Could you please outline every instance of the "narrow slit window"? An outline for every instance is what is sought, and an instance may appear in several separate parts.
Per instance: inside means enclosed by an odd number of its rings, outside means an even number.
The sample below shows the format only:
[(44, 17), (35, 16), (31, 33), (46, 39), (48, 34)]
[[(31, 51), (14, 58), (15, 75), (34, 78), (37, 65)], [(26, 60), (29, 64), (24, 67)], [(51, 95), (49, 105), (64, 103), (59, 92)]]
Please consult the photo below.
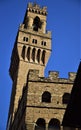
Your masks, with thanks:
[(24, 60), (25, 58), (25, 56), (26, 46), (23, 46), (22, 50), (22, 54), (21, 55)]
[(38, 63), (40, 63), (40, 59), (41, 51), (42, 50), (38, 49), (37, 54), (37, 59)]
[(44, 50), (42, 53), (42, 63), (45, 64), (45, 58), (46, 52)]
[(28, 42), (28, 38), (26, 38), (26, 42)]
[(25, 41), (25, 37), (23, 37), (23, 41)]
[(27, 53), (27, 58), (29, 62), (30, 60), (30, 52), (31, 48), (29, 47), (28, 46)]
[(37, 49), (33, 48), (32, 53), (32, 59), (34, 63), (35, 61), (35, 54), (36, 50)]
[(44, 42), (44, 46), (46, 46), (46, 42)]

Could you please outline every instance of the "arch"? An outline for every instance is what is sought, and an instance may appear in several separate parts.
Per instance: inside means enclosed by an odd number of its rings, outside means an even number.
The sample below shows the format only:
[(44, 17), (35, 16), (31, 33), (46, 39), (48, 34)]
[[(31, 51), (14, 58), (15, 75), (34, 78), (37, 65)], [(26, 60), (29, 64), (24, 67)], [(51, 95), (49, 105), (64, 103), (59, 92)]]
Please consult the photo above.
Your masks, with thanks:
[(41, 51), (42, 50), (38, 49), (37, 54), (37, 62), (40, 63), (40, 57)]
[(51, 101), (51, 96), (50, 92), (46, 91), (42, 94), (42, 102), (50, 103)]
[(27, 53), (27, 58), (29, 62), (30, 60), (30, 52), (31, 48), (29, 47), (28, 46)]
[(32, 59), (34, 63), (35, 61), (35, 56), (36, 50), (37, 49), (33, 48), (32, 53)]
[(70, 93), (64, 93), (62, 100), (63, 104), (68, 104), (70, 97)]
[(44, 119), (43, 118), (39, 118), (36, 123), (35, 128), (35, 130), (46, 130), (46, 124)]
[(23, 46), (21, 55), (24, 60), (25, 60), (25, 56), (26, 46)]
[(58, 119), (54, 118), (52, 118), (49, 123), (48, 126), (48, 130), (60, 130), (60, 121)]
[(33, 29), (34, 31), (38, 31), (38, 28), (41, 28), (41, 22), (39, 17), (37, 15), (34, 19), (33, 24)]
[(43, 50), (42, 55), (42, 63), (45, 64), (45, 58), (46, 52), (47, 51)]

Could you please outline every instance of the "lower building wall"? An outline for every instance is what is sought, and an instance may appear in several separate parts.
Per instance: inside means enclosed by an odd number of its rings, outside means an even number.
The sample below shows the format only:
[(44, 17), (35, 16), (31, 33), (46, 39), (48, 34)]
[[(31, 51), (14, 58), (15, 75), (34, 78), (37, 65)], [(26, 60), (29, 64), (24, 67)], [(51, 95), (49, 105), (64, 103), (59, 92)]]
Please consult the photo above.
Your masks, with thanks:
[[(41, 119), (45, 121), (45, 127), (46, 129), (44, 130), (48, 130), (49, 125), (51, 120), (52, 120), (56, 119), (59, 123), (60, 125), (60, 129), (62, 129), (61, 125), (62, 123), (63, 116), (65, 111), (64, 109), (56, 110), (58, 109), (54, 109), (50, 108), (52, 109), (46, 108), (37, 108), (33, 107), (35, 108), (31, 107), (27, 107), (26, 112), (26, 116), (25, 121), (27, 124), (27, 130), (37, 130), (35, 128), (37, 124), (37, 122), (40, 118)], [(51, 130), (50, 128), (49, 130)]]
[(29, 122), (26, 124), (26, 130), (34, 130), (34, 124), (33, 124)]

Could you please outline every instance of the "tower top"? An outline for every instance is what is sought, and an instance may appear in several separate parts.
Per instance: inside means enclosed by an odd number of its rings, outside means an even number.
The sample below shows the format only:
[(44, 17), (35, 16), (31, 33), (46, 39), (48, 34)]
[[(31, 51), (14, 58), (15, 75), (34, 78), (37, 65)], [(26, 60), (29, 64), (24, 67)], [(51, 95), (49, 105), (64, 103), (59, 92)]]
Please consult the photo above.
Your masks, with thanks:
[(39, 7), (41, 6), (35, 3), (37, 2), (33, 3), (28, 3), (28, 9), (27, 7), (28, 11), (39, 14), (46, 15), (47, 15), (47, 7), (46, 6), (42, 7)]
[(47, 7), (46, 6), (40, 7), (40, 5), (36, 4), (36, 2), (32, 3), (28, 3), (26, 12), (23, 23), (25, 28), (25, 29), (34, 31), (43, 33), (44, 35), (46, 32), (46, 25), (47, 11)]

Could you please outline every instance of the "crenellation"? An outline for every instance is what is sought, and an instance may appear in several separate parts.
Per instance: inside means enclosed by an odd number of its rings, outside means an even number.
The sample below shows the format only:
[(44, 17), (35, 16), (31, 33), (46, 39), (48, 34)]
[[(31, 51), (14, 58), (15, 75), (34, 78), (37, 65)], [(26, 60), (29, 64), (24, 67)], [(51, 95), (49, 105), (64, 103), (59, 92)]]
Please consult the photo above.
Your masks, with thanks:
[(69, 72), (69, 74), (68, 72), (69, 80), (74, 81), (75, 77), (76, 77), (76, 73), (74, 72)]
[(52, 72), (54, 71), (49, 71), (49, 78), (52, 80), (59, 78), (59, 72), (56, 71)]
[(29, 80), (38, 80), (39, 74), (39, 70), (29, 70), (28, 77)]
[(47, 7), (43, 7), (41, 8), (38, 4), (34, 3), (35, 4), (29, 3), (28, 6), (28, 11), (33, 12), (44, 15), (47, 15)]
[(48, 82), (55, 82), (59, 83), (57, 82), (62, 83), (73, 83), (76, 75), (77, 74), (73, 72), (69, 72), (69, 78), (59, 78), (59, 72), (55, 71), (49, 71), (49, 76), (47, 77), (39, 77), (39, 71), (37, 70), (30, 70), (29, 73), (28, 77), (29, 75), (28, 79), (34, 81)]
[(31, 8), (40, 9), (40, 5), (39, 5), (35, 3), (34, 4), (29, 2), (28, 4), (28, 8)]

